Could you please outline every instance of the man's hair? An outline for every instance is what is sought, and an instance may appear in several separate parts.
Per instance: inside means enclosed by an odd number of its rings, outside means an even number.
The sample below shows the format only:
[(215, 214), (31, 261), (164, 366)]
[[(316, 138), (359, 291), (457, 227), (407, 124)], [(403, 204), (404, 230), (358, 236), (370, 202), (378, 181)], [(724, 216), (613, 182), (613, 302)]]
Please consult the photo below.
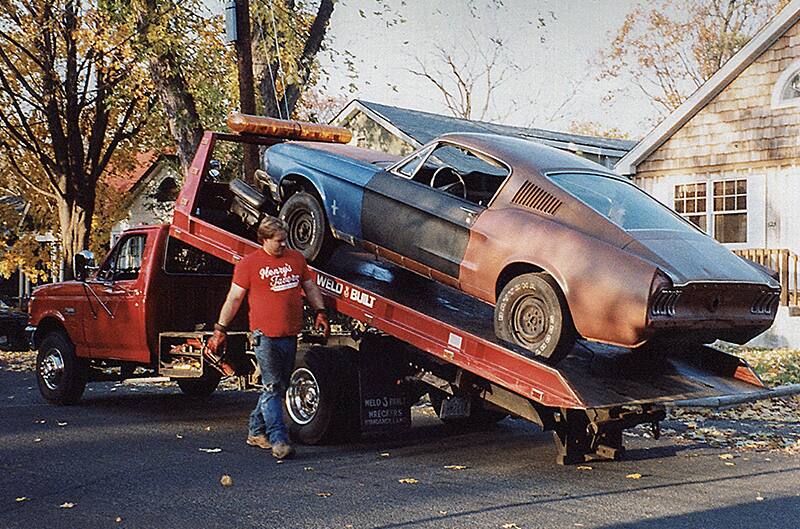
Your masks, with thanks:
[(261, 243), (265, 240), (273, 238), (278, 232), (288, 233), (288, 227), (283, 220), (272, 216), (266, 216), (259, 225), (257, 231), (257, 238), (259, 243)]

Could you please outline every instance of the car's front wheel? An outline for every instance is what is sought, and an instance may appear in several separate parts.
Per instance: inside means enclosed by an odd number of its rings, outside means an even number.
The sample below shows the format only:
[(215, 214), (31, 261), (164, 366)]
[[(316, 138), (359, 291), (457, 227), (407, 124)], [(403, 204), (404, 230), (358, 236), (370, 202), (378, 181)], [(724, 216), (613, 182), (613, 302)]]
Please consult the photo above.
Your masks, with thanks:
[(323, 207), (315, 196), (309, 193), (302, 191), (291, 195), (280, 208), (279, 216), (288, 225), (287, 242), (290, 247), (302, 253), (308, 262), (318, 264), (324, 263), (330, 256), (335, 248), (335, 240), (332, 235), (325, 216)]
[(494, 320), (495, 333), (501, 339), (518, 345), (530, 351), (539, 358), (552, 365), (556, 364), (568, 354), (574, 344), (576, 336), (566, 302), (556, 282), (546, 273), (528, 273), (516, 277), (506, 284), (499, 296), (495, 305)]
[(36, 377), (40, 392), (46, 400), (52, 403), (62, 405), (74, 404), (81, 398), (87, 382), (88, 368), (82, 360), (77, 357), (74, 347), (65, 334), (61, 332), (54, 331), (46, 335), (39, 346), (36, 362)]

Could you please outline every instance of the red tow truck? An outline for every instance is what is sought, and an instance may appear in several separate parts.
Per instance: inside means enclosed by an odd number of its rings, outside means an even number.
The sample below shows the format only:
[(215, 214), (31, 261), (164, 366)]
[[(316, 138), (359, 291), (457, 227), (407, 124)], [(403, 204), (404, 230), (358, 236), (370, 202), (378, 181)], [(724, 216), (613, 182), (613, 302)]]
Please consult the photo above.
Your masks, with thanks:
[[(552, 432), (559, 448), (557, 461), (567, 465), (595, 458), (619, 460), (623, 453), (622, 430), (641, 424), (651, 424), (656, 434), (667, 403), (691, 399), (746, 399), (769, 396), (756, 375), (743, 360), (708, 346), (644, 353), (581, 341), (557, 367), (551, 367), (496, 339), (492, 326), (492, 307), (452, 288), (415, 275), (348, 247), (337, 250), (324, 268), (312, 270), (332, 315), (333, 334), (324, 345), (312, 331), (303, 332), (296, 366), (284, 401), (292, 435), (296, 441), (313, 444), (343, 439), (360, 434), (410, 426), (412, 405), (427, 392), (437, 413), (445, 421), (465, 426), (498, 421), (509, 414), (531, 421)], [(267, 119), (269, 125), (238, 133), (206, 132), (183, 184), (171, 225), (139, 227), (125, 232), (97, 269), (88, 253), (75, 257), (76, 280), (37, 288), (30, 303), (38, 385), (44, 398), (58, 405), (78, 402), (87, 382), (157, 376), (174, 379), (185, 394), (201, 396), (214, 392), (222, 376), (201, 353), (227, 291), (234, 263), (258, 247), (252, 226), (259, 216), (272, 212), (268, 198), (243, 177), (243, 160), (276, 143), (292, 140), (347, 141), (339, 128)], [(235, 367), (240, 389), (257, 386), (260, 378), (249, 344), (244, 308), (232, 325), (225, 360)]]

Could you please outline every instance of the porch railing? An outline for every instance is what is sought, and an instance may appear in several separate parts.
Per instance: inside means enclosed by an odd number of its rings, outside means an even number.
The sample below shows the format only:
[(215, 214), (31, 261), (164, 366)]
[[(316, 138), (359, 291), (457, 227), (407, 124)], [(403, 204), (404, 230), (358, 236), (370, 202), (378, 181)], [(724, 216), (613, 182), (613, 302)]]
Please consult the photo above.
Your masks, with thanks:
[(735, 254), (758, 263), (778, 273), (781, 286), (781, 291), (780, 304), (786, 306), (791, 305), (796, 306), (800, 297), (798, 294), (798, 255), (788, 249), (770, 249), (754, 248), (752, 249), (744, 249), (732, 250)]

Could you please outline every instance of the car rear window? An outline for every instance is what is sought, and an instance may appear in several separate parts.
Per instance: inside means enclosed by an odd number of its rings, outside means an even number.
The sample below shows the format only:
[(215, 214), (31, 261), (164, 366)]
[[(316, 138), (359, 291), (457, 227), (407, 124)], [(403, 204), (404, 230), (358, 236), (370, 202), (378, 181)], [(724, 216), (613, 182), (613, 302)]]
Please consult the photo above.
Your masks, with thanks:
[(634, 185), (614, 178), (595, 174), (579, 173), (558, 173), (547, 175), (551, 180), (567, 192), (618, 226), (628, 231), (637, 230), (667, 230), (687, 232), (697, 231), (694, 227), (675, 213)]

